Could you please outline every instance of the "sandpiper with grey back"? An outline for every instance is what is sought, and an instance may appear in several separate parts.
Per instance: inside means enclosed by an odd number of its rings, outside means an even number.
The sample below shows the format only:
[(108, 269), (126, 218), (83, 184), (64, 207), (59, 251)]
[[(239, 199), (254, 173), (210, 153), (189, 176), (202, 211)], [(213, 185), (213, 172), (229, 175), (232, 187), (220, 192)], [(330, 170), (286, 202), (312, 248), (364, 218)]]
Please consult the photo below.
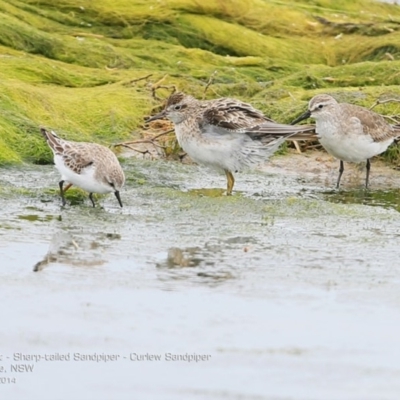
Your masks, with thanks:
[[(54, 163), (61, 175), (61, 179), (59, 182), (60, 193), (63, 207), (66, 203), (64, 193), (70, 186), (74, 185), (89, 192), (89, 197), (94, 208), (93, 192), (102, 194), (114, 192), (120, 206), (123, 207), (120, 195), (120, 190), (123, 186), (125, 181), (124, 173), (116, 156), (110, 149), (101, 145), (94, 143), (66, 141), (58, 137), (54, 132), (41, 128), (41, 132), (45, 138), (54, 155)], [(65, 182), (69, 182), (66, 188), (62, 188)]]
[(225, 172), (227, 179), (227, 195), (231, 195), (234, 184), (234, 172), (253, 167), (268, 159), (289, 136), (304, 133), (314, 133), (315, 125), (309, 125), (295, 126), (276, 123), (251, 105), (235, 99), (228, 98), (200, 101), (191, 96), (177, 91), (169, 97), (165, 108), (162, 112), (148, 119), (147, 122), (166, 117), (174, 123), (175, 131), (179, 144), (193, 161)]
[(338, 103), (332, 96), (325, 94), (321, 94), (313, 97), (310, 101), (308, 106), (308, 110), (292, 122), (293, 125), (312, 116), (316, 121), (316, 132), (320, 142), (327, 152), (340, 160), (339, 174), (336, 187), (339, 188), (340, 182), (344, 169), (344, 165), (343, 161), (357, 163), (366, 161), (366, 176), (365, 187), (368, 189), (370, 169), (370, 159), (374, 156), (383, 153), (396, 138), (400, 136), (400, 126), (389, 125), (382, 116), (372, 111), (360, 106), (346, 103)]

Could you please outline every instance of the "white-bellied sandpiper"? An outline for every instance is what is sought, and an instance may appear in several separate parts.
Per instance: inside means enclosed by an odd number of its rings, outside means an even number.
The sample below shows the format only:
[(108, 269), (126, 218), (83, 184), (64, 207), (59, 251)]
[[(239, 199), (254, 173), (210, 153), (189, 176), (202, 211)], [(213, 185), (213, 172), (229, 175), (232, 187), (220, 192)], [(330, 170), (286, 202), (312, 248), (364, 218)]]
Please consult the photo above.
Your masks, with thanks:
[(231, 195), (234, 184), (234, 172), (253, 167), (268, 159), (288, 137), (296, 134), (309, 133), (314, 133), (315, 125), (305, 125), (297, 126), (278, 124), (250, 105), (239, 100), (228, 98), (223, 98), (205, 101), (200, 101), (191, 96), (177, 91), (169, 97), (165, 108), (162, 112), (150, 118), (146, 122), (158, 119), (167, 118), (173, 122), (177, 139), (180, 145), (193, 161), (225, 172), (227, 179), (227, 195)]
[[(41, 128), (41, 132), (45, 138), (54, 155), (54, 163), (61, 175), (61, 179), (59, 182), (60, 191), (63, 207), (66, 203), (64, 193), (70, 186), (74, 185), (89, 192), (89, 197), (94, 208), (93, 192), (102, 194), (114, 192), (120, 206), (123, 207), (120, 195), (120, 190), (123, 186), (125, 181), (124, 173), (116, 156), (110, 149), (101, 145), (94, 143), (66, 141), (58, 137), (54, 132)], [(68, 182), (68, 185), (64, 188), (64, 182)]]
[(321, 94), (315, 96), (310, 100), (307, 111), (292, 122), (293, 125), (312, 116), (316, 121), (316, 132), (320, 142), (327, 152), (340, 160), (339, 174), (336, 187), (339, 188), (340, 182), (344, 169), (344, 165), (343, 161), (357, 163), (366, 161), (366, 174), (365, 187), (368, 189), (370, 169), (370, 158), (386, 151), (390, 144), (392, 144), (396, 137), (400, 136), (400, 126), (389, 125), (382, 116), (372, 111), (360, 106), (346, 103), (339, 103), (331, 96), (327, 94)]

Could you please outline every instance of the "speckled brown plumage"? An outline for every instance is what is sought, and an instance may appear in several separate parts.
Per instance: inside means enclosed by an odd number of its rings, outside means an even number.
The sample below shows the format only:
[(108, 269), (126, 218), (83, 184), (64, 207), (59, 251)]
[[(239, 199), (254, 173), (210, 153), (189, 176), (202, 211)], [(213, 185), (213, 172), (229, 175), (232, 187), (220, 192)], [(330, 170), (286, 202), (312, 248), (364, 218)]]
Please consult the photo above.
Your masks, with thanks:
[[(106, 147), (95, 143), (66, 141), (60, 138), (53, 132), (41, 128), (41, 132), (54, 154), (54, 160), (57, 168), (60, 172), (62, 176), (60, 183), (61, 194), (63, 198), (63, 190), (62, 188), (64, 180), (70, 182), (69, 188), (73, 184), (90, 192), (90, 198), (93, 204), (92, 193), (101, 193), (114, 192), (121, 206), (123, 206), (119, 198), (119, 191), (124, 184), (125, 179), (124, 174), (117, 158), (113, 152)], [(65, 203), (64, 197), (62, 202)]]
[(251, 105), (232, 98), (223, 98), (212, 100), (201, 101), (180, 91), (171, 95), (167, 101), (164, 111), (149, 119), (149, 121), (165, 117), (174, 122), (176, 135), (180, 145), (195, 162), (225, 171), (228, 181), (227, 194), (231, 193), (234, 181), (232, 173), (253, 167), (267, 159), (287, 137), (300, 133), (314, 133), (315, 127), (311, 125), (294, 126), (276, 123)]

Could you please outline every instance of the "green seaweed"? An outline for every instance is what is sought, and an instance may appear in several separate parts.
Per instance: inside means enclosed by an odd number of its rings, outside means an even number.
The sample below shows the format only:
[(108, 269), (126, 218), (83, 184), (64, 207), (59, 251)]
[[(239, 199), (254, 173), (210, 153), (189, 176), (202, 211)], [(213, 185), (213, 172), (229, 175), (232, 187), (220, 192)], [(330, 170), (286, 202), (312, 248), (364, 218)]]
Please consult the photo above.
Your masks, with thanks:
[[(363, 0), (345, 1), (317, 0), (313, 1), (211, 0), (201, 2), (194, 0), (173, 0), (166, 2), (139, 0), (101, 0), (83, 3), (79, 0), (0, 0), (0, 165), (24, 162), (51, 163), (51, 153), (39, 134), (39, 126), (51, 128), (67, 139), (93, 141), (109, 145), (121, 140), (139, 138), (142, 134), (144, 119), (163, 103), (153, 96), (152, 86), (163, 78), (162, 85), (173, 86), (202, 98), (211, 75), (213, 80), (206, 93), (207, 99), (222, 96), (236, 97), (252, 103), (277, 121), (288, 122), (304, 109), (309, 99), (317, 93), (329, 92), (347, 101), (369, 107), (377, 100), (397, 95), (400, 81), (400, 8), (389, 4)], [(374, 109), (380, 113), (396, 117), (399, 113), (399, 103), (387, 103)], [(395, 145), (385, 155), (388, 161), (398, 163), (400, 152)], [(168, 96), (170, 89), (161, 89), (156, 91), (159, 99)], [(175, 153), (180, 150), (170, 144), (171, 152)]]

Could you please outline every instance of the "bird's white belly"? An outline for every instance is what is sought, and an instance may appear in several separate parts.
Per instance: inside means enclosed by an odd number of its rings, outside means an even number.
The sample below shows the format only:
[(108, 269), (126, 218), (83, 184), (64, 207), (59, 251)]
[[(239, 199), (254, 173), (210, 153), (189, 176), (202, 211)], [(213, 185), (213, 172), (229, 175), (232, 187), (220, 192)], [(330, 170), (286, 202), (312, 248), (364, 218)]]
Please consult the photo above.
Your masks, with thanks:
[(356, 163), (364, 161), (384, 152), (393, 141), (392, 139), (380, 142), (374, 142), (370, 136), (365, 134), (339, 134), (335, 133), (333, 134), (325, 134), (321, 135), (319, 140), (322, 145), (330, 154), (339, 159), (348, 162), (354, 162)]
[(183, 150), (187, 153), (192, 160), (200, 164), (204, 164), (217, 169), (229, 169), (228, 166), (230, 164), (230, 160), (232, 151), (232, 143), (222, 143), (210, 142), (208, 141), (199, 143), (193, 140), (186, 140), (188, 141), (183, 141), (182, 146)]
[(179, 127), (176, 127), (176, 133), (178, 141), (183, 150), (188, 154), (191, 159), (197, 163), (206, 165), (216, 169), (226, 169), (231, 170), (232, 159), (232, 154), (238, 146), (239, 138), (226, 136), (226, 138), (218, 137), (208, 137), (205, 135), (198, 136), (190, 135), (185, 135), (185, 133), (180, 131)]
[(215, 132), (211, 129), (198, 135), (189, 135), (185, 132), (180, 130), (180, 127), (176, 127), (175, 131), (180, 145), (193, 161), (219, 170), (227, 170), (232, 172), (239, 171), (256, 166), (267, 159), (276, 149), (284, 139), (283, 138), (268, 146), (263, 145), (259, 140), (253, 140), (243, 133), (239, 132), (231, 132), (223, 133)]
[(184, 140), (181, 145), (184, 150), (188, 154), (191, 159), (197, 163), (202, 164), (217, 170), (227, 170), (233, 172), (251, 168), (263, 161), (267, 158), (266, 151), (259, 142), (253, 141), (250, 139), (246, 140), (242, 137), (232, 137), (230, 138), (219, 138), (210, 140), (206, 138), (200, 141), (194, 140)]
[(103, 194), (108, 193), (113, 191), (113, 189), (94, 178), (95, 166), (90, 166), (84, 169), (81, 174), (77, 174), (65, 165), (62, 157), (55, 155), (54, 159), (55, 165), (62, 177), (62, 180), (65, 180), (78, 187), (88, 192), (93, 193), (98, 193)]

